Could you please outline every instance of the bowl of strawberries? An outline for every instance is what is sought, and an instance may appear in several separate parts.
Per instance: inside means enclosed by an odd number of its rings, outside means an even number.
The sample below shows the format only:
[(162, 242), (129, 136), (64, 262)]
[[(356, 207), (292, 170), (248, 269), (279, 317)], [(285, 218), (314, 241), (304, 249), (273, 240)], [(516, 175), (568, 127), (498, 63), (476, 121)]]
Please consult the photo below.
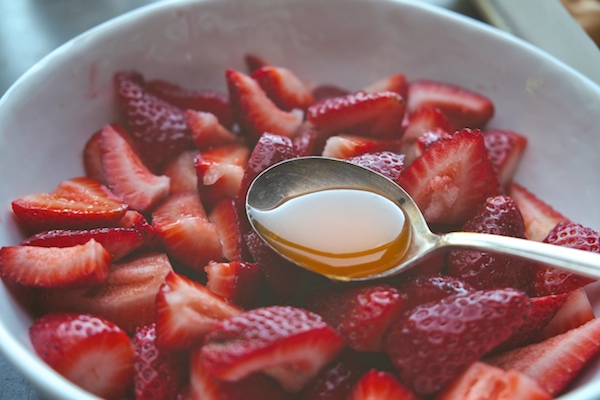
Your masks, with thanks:
[(404, 188), (419, 205), (432, 229), (439, 232), (458, 230), (512, 236), (600, 253), (599, 160), (600, 88), (564, 64), (528, 44), (471, 19), (423, 3), (404, 0), (302, 0), (193, 0), (159, 3), (125, 15), (86, 32), (52, 53), (25, 75), (0, 100), (0, 350), (45, 396), (63, 399), (385, 399), (595, 399), (600, 391), (600, 320), (596, 319), (600, 287), (592, 278), (493, 253), (461, 250), (439, 254), (403, 274), (372, 282), (337, 282), (299, 267), (279, 255), (250, 228), (245, 211), (246, 194), (254, 179), (269, 166), (296, 157), (317, 156), (343, 159), (378, 172)]

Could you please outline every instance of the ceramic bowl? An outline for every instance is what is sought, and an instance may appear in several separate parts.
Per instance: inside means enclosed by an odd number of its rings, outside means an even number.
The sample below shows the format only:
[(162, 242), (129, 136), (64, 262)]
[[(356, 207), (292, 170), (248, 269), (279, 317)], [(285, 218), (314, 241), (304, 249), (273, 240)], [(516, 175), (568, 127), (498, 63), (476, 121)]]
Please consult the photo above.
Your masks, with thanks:
[[(534, 47), (476, 21), (423, 3), (398, 0), (253, 0), (188, 0), (160, 3), (123, 15), (83, 34), (57, 49), (23, 76), (0, 100), (0, 246), (17, 244), (23, 237), (11, 213), (10, 202), (24, 195), (52, 190), (62, 180), (83, 174), (81, 151), (90, 134), (116, 118), (111, 79), (116, 70), (137, 69), (148, 77), (169, 79), (182, 85), (226, 91), (223, 71), (227, 68), (244, 69), (243, 55), (254, 52), (277, 65), (289, 67), (299, 76), (314, 83), (329, 83), (356, 90), (381, 77), (402, 71), (409, 79), (426, 78), (454, 83), (481, 92), (494, 100), (497, 112), (489, 126), (515, 130), (529, 136), (529, 146), (515, 179), (573, 220), (600, 230), (600, 179), (597, 174), (600, 169), (600, 88), (572, 69)], [(60, 377), (34, 354), (27, 332), (33, 318), (0, 282), (0, 349), (11, 363), (50, 398), (84, 400), (95, 398)], [(589, 371), (564, 399), (593, 399), (600, 393), (600, 363)], [(591, 287), (591, 299), (600, 306), (599, 291)]]

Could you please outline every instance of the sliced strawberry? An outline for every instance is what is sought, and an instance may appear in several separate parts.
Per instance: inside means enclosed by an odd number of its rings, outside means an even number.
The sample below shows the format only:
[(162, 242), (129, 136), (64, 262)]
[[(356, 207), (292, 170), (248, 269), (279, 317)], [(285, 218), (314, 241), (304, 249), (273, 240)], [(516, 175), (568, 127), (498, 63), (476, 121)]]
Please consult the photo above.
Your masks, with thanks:
[(315, 102), (309, 89), (291, 70), (285, 68), (272, 66), (264, 66), (252, 72), (251, 76), (260, 86), (277, 107), (285, 111), (290, 111), (294, 109), (299, 109), (304, 111)]
[(397, 180), (404, 166), (404, 160), (405, 156), (403, 155), (388, 151), (382, 151), (378, 152), (368, 153), (352, 157), (349, 161), (352, 163), (368, 168), (385, 176), (393, 181)]
[(463, 130), (447, 138), (443, 138), (433, 144), (418, 158), (401, 172), (398, 183), (409, 193), (419, 206), (428, 222), (449, 224), (462, 222), (474, 215), (475, 209), (489, 197), (497, 194), (498, 184), (496, 176), (486, 151), (482, 135), (479, 131)]
[(173, 83), (161, 80), (153, 80), (145, 83), (144, 87), (147, 91), (156, 96), (181, 109), (187, 110), (188, 109), (214, 114), (218, 119), (220, 124), (228, 128), (233, 125), (233, 119), (227, 95), (223, 93), (207, 90), (193, 90), (185, 89)]
[(300, 127), (300, 132), (293, 139), (293, 145), (295, 153), (300, 157), (305, 156), (315, 155), (319, 152), (317, 151), (318, 133), (310, 126), (304, 130)]
[(144, 87), (144, 79), (142, 75), (136, 72), (124, 72), (115, 73), (114, 82), (118, 103), (123, 113), (139, 151), (139, 156), (147, 167), (154, 171), (161, 165), (184, 150), (193, 146), (191, 133), (187, 126), (183, 110), (149, 93)]
[(155, 323), (137, 328), (132, 340), (135, 351), (134, 358), (134, 387), (136, 400), (177, 400), (177, 396), (188, 380), (188, 369), (186, 357), (181, 353), (172, 353), (158, 348), (156, 344), (156, 330)]
[(347, 159), (353, 157), (368, 153), (373, 153), (383, 151), (389, 151), (397, 154), (402, 149), (402, 140), (397, 140), (377, 139), (360, 136), (341, 134), (327, 138), (322, 154), (323, 156), (343, 159)]
[(480, 400), (484, 399), (507, 400), (549, 400), (553, 398), (549, 393), (529, 377), (514, 370), (505, 371), (501, 369), (482, 362), (475, 362), (454, 381), (437, 396), (435, 400)]
[(29, 336), (36, 352), (46, 363), (66, 378), (89, 392), (106, 399), (122, 399), (132, 382), (134, 349), (127, 334), (113, 323), (95, 316), (80, 314), (50, 314), (37, 319), (29, 329)]
[(196, 150), (185, 150), (166, 164), (162, 173), (170, 179), (170, 193), (180, 192), (184, 191), (197, 190), (198, 186), (198, 182), (197, 173), (195, 167), (195, 160), (199, 152)]
[(409, 83), (407, 110), (411, 113), (426, 106), (438, 108), (445, 114), (448, 119), (453, 130), (459, 130), (465, 128), (482, 128), (494, 116), (494, 105), (490, 99), (480, 94), (467, 89), (446, 83), (422, 80)]
[(473, 363), (509, 337), (515, 329), (520, 326), (530, 313), (530, 306), (527, 295), (514, 289), (505, 289), (486, 290), (446, 297), (437, 302), (427, 303), (417, 307), (392, 324), (386, 338), (386, 351), (404, 384), (419, 395), (429, 395), (435, 393), (454, 380)]
[(33, 194), (27, 195), (12, 202), (12, 208), (19, 221), (30, 231), (37, 232), (53, 229), (85, 229), (113, 225), (123, 217), (127, 209), (127, 205), (111, 193), (109, 189), (95, 180), (85, 177), (78, 177), (61, 182), (56, 189), (49, 193)]
[[(106, 185), (106, 181), (102, 164), (102, 153), (100, 147), (100, 143), (102, 128), (99, 131), (95, 132), (85, 144), (83, 152), (83, 159), (86, 176)], [(122, 125), (118, 123), (113, 123), (111, 125), (115, 131), (123, 136), (124, 139), (132, 146), (134, 146), (133, 139)]]
[(109, 253), (95, 239), (91, 239), (84, 244), (61, 248), (55, 247), (17, 246), (8, 246), (0, 248), (0, 277), (27, 286), (46, 288), (86, 287), (104, 282), (107, 278), (110, 268), (111, 258)]
[(155, 321), (156, 315), (156, 296), (168, 273), (174, 271), (166, 255), (161, 253), (148, 253), (113, 265), (107, 280), (102, 284), (88, 289), (52, 290), (45, 290), (40, 293), (39, 300), (39, 306), (43, 311), (54, 312), (68, 312), (87, 313), (100, 316), (114, 322), (127, 332), (133, 332), (137, 327), (149, 324)]
[(584, 288), (578, 288), (567, 294), (555, 295), (559, 297), (565, 295), (567, 296), (563, 305), (549, 322), (542, 330), (535, 340), (539, 341), (564, 333), (580, 326), (595, 318), (594, 312), (589, 298)]
[(405, 105), (404, 99), (396, 93), (390, 92), (382, 92), (369, 94), (361, 92), (340, 97), (336, 97), (324, 100), (310, 107), (307, 112), (307, 120), (312, 123), (317, 131), (324, 136), (330, 136), (337, 133), (345, 133), (351, 135), (358, 135), (379, 138), (400, 138), (403, 132), (402, 127), (402, 120), (404, 115)]
[(189, 349), (202, 343), (206, 334), (220, 321), (239, 314), (242, 310), (230, 303), (224, 298), (212, 292), (202, 285), (176, 273), (169, 273), (166, 278), (166, 283), (162, 285), (156, 297), (156, 316), (157, 344), (160, 348), (171, 351)]
[(231, 198), (223, 198), (220, 202), (215, 205), (211, 211), (209, 217), (210, 221), (215, 225), (222, 247), (222, 253), (224, 258), (230, 261), (241, 260), (244, 255), (244, 241), (241, 222), (238, 214), (238, 210), (235, 201)]
[(434, 143), (444, 138), (449, 138), (453, 135), (442, 129), (434, 129), (423, 132), (418, 138), (412, 149), (414, 158), (419, 157)]
[(399, 382), (393, 375), (387, 372), (372, 369), (367, 373), (357, 382), (348, 398), (350, 400), (418, 400), (417, 396), (406, 387)]
[(392, 92), (399, 94), (403, 99), (407, 99), (408, 89), (408, 83), (404, 74), (398, 73), (381, 79), (365, 87), (363, 91), (367, 93)]
[(417, 109), (408, 115), (405, 122), (405, 127), (403, 139), (408, 142), (412, 142), (417, 140), (423, 133), (431, 131), (452, 132), (454, 131), (448, 119), (440, 109), (429, 106), (424, 106), (424, 107)]
[(186, 121), (192, 132), (192, 138), (196, 147), (202, 150), (234, 143), (239, 141), (239, 139), (236, 135), (219, 123), (218, 119), (214, 114), (206, 112), (190, 110), (185, 111)]
[(148, 211), (168, 195), (170, 187), (170, 180), (167, 176), (156, 176), (148, 170), (134, 152), (130, 146), (109, 124), (102, 129), (100, 144), (102, 155), (102, 164), (108, 186), (132, 208), (143, 213)]
[(313, 97), (317, 103), (331, 98), (348, 96), (351, 92), (350, 91), (334, 85), (326, 84), (322, 84), (324, 85), (319, 85), (313, 88), (311, 92)]
[(329, 289), (317, 293), (308, 300), (307, 307), (311, 310), (322, 316), (324, 320), (340, 333), (349, 347), (358, 351), (370, 352), (381, 351), (383, 336), (391, 322), (406, 309), (406, 300), (397, 289), (385, 284), (379, 284), (353, 288), (344, 288)]
[(343, 339), (316, 314), (297, 308), (286, 306), (272, 306), (250, 310), (225, 320), (212, 329), (206, 337), (205, 343), (201, 350), (200, 361), (203, 368), (220, 379), (236, 381), (256, 372), (263, 372), (279, 381), (283, 388), (291, 392), (298, 392), (330, 361), (336, 356), (343, 346)]
[(220, 147), (202, 152), (196, 157), (195, 164), (198, 182), (198, 189), (202, 201), (205, 206), (210, 209), (225, 197), (233, 198), (237, 195), (241, 187), (250, 150), (243, 145), (237, 144)]
[[(532, 270), (531, 263), (511, 256), (502, 256), (494, 253), (478, 251), (460, 251), (451, 251), (448, 256), (446, 272), (449, 276), (454, 276), (468, 283), (478, 289), (487, 289), (507, 287), (512, 287), (528, 292), (530, 288), (532, 276)], [(475, 215), (462, 226), (462, 231), (484, 233), (520, 238), (525, 238), (525, 229), (523, 219), (514, 201), (506, 196), (496, 196), (487, 198), (482, 205), (478, 207)]]
[(504, 369), (514, 369), (530, 377), (546, 390), (553, 396), (558, 395), (572, 380), (583, 367), (600, 351), (600, 319), (595, 319), (582, 326), (571, 330), (565, 333), (548, 339), (542, 342), (513, 350), (486, 360), (486, 362)]
[(196, 191), (176, 193), (168, 197), (152, 214), (152, 225), (168, 255), (184, 266), (193, 270), (200, 271), (212, 260), (222, 260), (222, 247), (216, 227), (208, 218), (199, 197)]
[(246, 54), (244, 58), (244, 61), (248, 70), (250, 74), (257, 70), (261, 68), (269, 65), (269, 63), (264, 59), (254, 54)]
[(484, 141), (490, 158), (497, 174), (501, 185), (505, 188), (511, 182), (517, 167), (527, 145), (527, 137), (513, 131), (503, 130), (490, 130), (483, 132)]
[(508, 187), (507, 191), (509, 195), (517, 204), (523, 216), (526, 229), (526, 237), (531, 240), (540, 241), (544, 240), (552, 228), (554, 228), (559, 222), (568, 221), (566, 217), (554, 209), (549, 205), (540, 199), (527, 189), (519, 184), (512, 182)]
[(451, 295), (466, 295), (476, 290), (471, 285), (456, 278), (439, 274), (421, 275), (414, 278), (400, 286), (399, 289), (406, 299), (406, 309), (411, 309), (419, 305), (440, 300)]
[(251, 308), (256, 302), (259, 293), (260, 281), (260, 270), (258, 264), (254, 263), (239, 261), (232, 261), (234, 262), (222, 263), (211, 262), (204, 268), (208, 278), (206, 286), (209, 290), (244, 308)]
[(265, 92), (254, 79), (240, 72), (232, 70), (227, 70), (226, 76), (229, 92), (230, 101), (234, 117), (244, 132), (252, 141), (256, 141), (264, 132), (268, 132), (279, 135), (290, 137), (294, 136), (301, 124), (303, 119), (302, 113), (298, 111), (287, 112), (279, 109), (267, 96)]

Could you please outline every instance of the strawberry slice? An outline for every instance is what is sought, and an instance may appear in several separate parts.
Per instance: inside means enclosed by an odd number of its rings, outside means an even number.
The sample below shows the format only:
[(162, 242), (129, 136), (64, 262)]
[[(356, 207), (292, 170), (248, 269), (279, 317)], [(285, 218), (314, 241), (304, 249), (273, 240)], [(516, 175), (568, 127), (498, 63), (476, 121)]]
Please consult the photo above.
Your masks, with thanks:
[(399, 154), (389, 151), (378, 151), (380, 152), (367, 153), (353, 157), (349, 159), (350, 162), (370, 169), (383, 175), (393, 181), (397, 181), (404, 166), (404, 161), (405, 157), (403, 154)]
[(513, 131), (503, 130), (490, 130), (482, 132), (488, 153), (499, 179), (500, 184), (505, 188), (511, 182), (517, 167), (527, 145), (527, 137)]
[(135, 350), (134, 357), (134, 387), (136, 400), (177, 400), (178, 395), (187, 382), (189, 374), (185, 356), (181, 353), (174, 353), (162, 350), (156, 345), (156, 328), (155, 323), (137, 328), (131, 342)]
[(440, 300), (451, 295), (465, 295), (476, 290), (471, 285), (456, 278), (439, 274), (421, 275), (414, 278), (403, 284), (399, 288), (400, 292), (406, 297), (406, 309), (410, 310), (419, 305)]
[(304, 111), (315, 102), (309, 89), (291, 70), (285, 68), (272, 66), (265, 66), (253, 71), (251, 75), (265, 92), (266, 94), (277, 107), (285, 111), (290, 111), (294, 109), (299, 109)]
[(137, 72), (129, 71), (123, 71), (115, 74), (114, 79), (114, 84), (118, 102), (139, 151), (139, 156), (147, 167), (154, 171), (158, 170), (161, 165), (184, 150), (193, 146), (190, 131), (187, 126), (183, 110), (149, 93), (144, 87), (144, 77)]
[(303, 116), (302, 112), (298, 111), (287, 112), (280, 109), (269, 99), (264, 91), (254, 79), (240, 72), (231, 69), (226, 71), (226, 78), (228, 87), (231, 106), (235, 119), (249, 139), (254, 142), (258, 140), (263, 133), (267, 132), (288, 137), (293, 137), (298, 130), (303, 120)]
[(0, 277), (27, 286), (46, 288), (86, 287), (104, 282), (107, 278), (110, 268), (111, 258), (109, 253), (93, 238), (84, 244), (61, 248), (55, 247), (17, 246), (8, 246), (0, 248)]
[(509, 400), (549, 400), (553, 398), (549, 393), (529, 377), (514, 370), (505, 371), (501, 369), (482, 362), (475, 362), (441, 393), (436, 398), (436, 400), (477, 400), (486, 399)]
[[(542, 296), (551, 294), (566, 293), (595, 281), (594, 279), (561, 270), (555, 267), (546, 265), (538, 265), (534, 273), (532, 289), (532, 293), (536, 296)], [(579, 224), (568, 222), (560, 222), (552, 229), (544, 241), (546, 243), (588, 251), (600, 253), (600, 233), (592, 229)]]
[(308, 108), (307, 113), (307, 120), (312, 123), (321, 136), (330, 136), (337, 133), (345, 133), (351, 135), (358, 135), (379, 138), (400, 138), (403, 132), (402, 124), (405, 108), (405, 101), (399, 94), (392, 92), (369, 93), (359, 92), (341, 97), (326, 99)]
[(428, 303), (418, 306), (391, 325), (386, 338), (386, 351), (404, 384), (419, 395), (429, 395), (435, 393), (454, 380), (473, 363), (509, 337), (516, 328), (523, 324), (531, 311), (527, 295), (515, 289), (500, 289), (476, 291), (465, 295), (453, 295), (436, 302)]
[(30, 231), (37, 232), (53, 229), (85, 229), (113, 225), (122, 218), (127, 210), (127, 205), (121, 200), (113, 195), (108, 188), (95, 180), (85, 177), (78, 177), (61, 182), (56, 189), (49, 193), (33, 194), (27, 195), (12, 202), (13, 211), (21, 224)]
[(494, 116), (494, 105), (490, 99), (480, 94), (467, 89), (446, 83), (422, 80), (418, 81), (414, 81), (409, 84), (407, 109), (410, 114), (417, 110), (427, 106), (440, 109), (448, 119), (453, 131), (465, 128), (482, 128)]
[(428, 130), (422, 133), (418, 138), (412, 149), (414, 157), (419, 157), (434, 143), (444, 138), (449, 138), (453, 135), (442, 129), (434, 129), (432, 130)]
[[(487, 289), (507, 287), (512, 287), (528, 292), (531, 284), (532, 274), (531, 263), (509, 256), (502, 256), (494, 253), (477, 251), (453, 251), (448, 254), (446, 273), (450, 276), (454, 276), (468, 283), (478, 289)], [(514, 201), (506, 196), (488, 197), (483, 204), (479, 206), (474, 216), (462, 226), (462, 231), (485, 233), (520, 238), (525, 238), (525, 229), (523, 219)]]
[(580, 327), (573, 329), (563, 334), (550, 338), (545, 341), (510, 351), (506, 353), (487, 359), (486, 362), (503, 369), (514, 369), (530, 377), (546, 390), (552, 396), (558, 395), (572, 380), (577, 374), (600, 350), (600, 319), (594, 319)]
[(202, 201), (207, 209), (211, 209), (221, 200), (226, 197), (233, 198), (237, 195), (241, 187), (250, 150), (246, 146), (239, 144), (234, 144), (215, 148), (202, 152), (196, 157), (195, 163), (195, 167), (198, 179), (198, 189)]
[(256, 302), (259, 293), (260, 279), (260, 270), (258, 264), (254, 263), (239, 261), (224, 263), (211, 262), (204, 268), (208, 278), (206, 286), (209, 290), (244, 308), (251, 308)]
[(188, 109), (214, 114), (222, 125), (229, 128), (233, 125), (233, 119), (227, 95), (223, 93), (207, 90), (195, 90), (185, 89), (173, 83), (162, 80), (153, 80), (145, 83), (144, 89), (156, 96), (181, 109), (187, 110)]
[(399, 94), (403, 99), (407, 99), (408, 89), (408, 83), (404, 74), (398, 73), (399, 74), (394, 74), (376, 81), (365, 87), (363, 91), (367, 93), (392, 92)]
[(257, 70), (261, 68), (269, 65), (269, 63), (264, 59), (254, 54), (246, 54), (244, 57), (244, 61), (248, 70), (250, 74)]
[(372, 369), (367, 373), (357, 382), (348, 398), (350, 400), (418, 400), (417, 396), (406, 387), (399, 382), (393, 375), (387, 372)]
[(416, 110), (406, 116), (405, 123), (404, 134), (403, 139), (408, 142), (416, 141), (420, 136), (426, 132), (438, 130), (442, 132), (455, 132), (448, 119), (440, 109), (429, 106), (425, 106)]
[(554, 209), (549, 205), (540, 199), (527, 189), (519, 184), (513, 182), (508, 185), (507, 191), (509, 195), (517, 204), (523, 216), (526, 229), (526, 237), (531, 240), (539, 241), (543, 241), (551, 230), (560, 222), (569, 221), (566, 217)]
[(326, 141), (322, 154), (324, 157), (328, 157), (346, 159), (365, 154), (386, 151), (396, 153), (400, 152), (402, 145), (402, 140), (396, 140), (378, 139), (352, 135), (342, 134), (330, 137)]
[(156, 232), (168, 255), (184, 266), (193, 270), (200, 271), (212, 260), (222, 260), (222, 246), (220, 242), (216, 227), (208, 218), (199, 197), (196, 191), (191, 192), (181, 192), (170, 195), (152, 214), (152, 226)]
[(100, 316), (115, 323), (127, 332), (133, 332), (137, 327), (149, 324), (155, 321), (156, 315), (156, 298), (159, 288), (165, 281), (166, 275), (174, 270), (166, 255), (161, 253), (148, 253), (112, 265), (108, 278), (103, 284), (85, 289), (55, 289), (41, 291), (39, 298), (39, 307), (46, 312), (62, 312), (87, 313)]
[(170, 193), (173, 193), (185, 191), (197, 190), (198, 184), (197, 173), (195, 167), (195, 160), (199, 152), (196, 150), (186, 150), (166, 164), (162, 173), (170, 179)]
[(202, 344), (205, 336), (219, 321), (240, 314), (242, 310), (230, 303), (224, 298), (212, 292), (202, 285), (176, 273), (170, 272), (166, 278), (166, 283), (161, 286), (156, 298), (156, 316), (157, 344), (160, 348), (171, 351), (184, 350)]
[(100, 397), (107, 399), (122, 399), (132, 382), (134, 349), (127, 334), (113, 323), (98, 317), (82, 314), (50, 314), (37, 319), (29, 329), (29, 336), (36, 352), (45, 362), (63, 376), (84, 389)]
[(542, 330), (535, 341), (540, 341), (561, 334), (585, 324), (596, 317), (589, 298), (584, 288), (578, 288), (567, 294), (551, 295), (557, 297), (566, 296), (566, 299), (562, 307), (558, 310), (554, 316)]
[(323, 367), (337, 355), (344, 345), (342, 338), (316, 314), (297, 308), (286, 306), (272, 306), (264, 308), (257, 308), (227, 319), (215, 326), (206, 337), (205, 344), (201, 349), (200, 360), (202, 367), (218, 378), (230, 381), (236, 381), (256, 372), (263, 372), (275, 378), (285, 390), (294, 393), (300, 391), (319, 371)]
[(209, 219), (215, 225), (222, 247), (222, 253), (224, 258), (230, 261), (241, 260), (244, 255), (244, 241), (242, 229), (242, 224), (239, 217), (237, 207), (235, 201), (231, 198), (226, 197), (214, 206), (209, 215)]
[(349, 347), (358, 351), (371, 352), (381, 351), (383, 336), (391, 322), (405, 310), (406, 300), (397, 289), (385, 284), (372, 285), (349, 289), (345, 287), (318, 292), (308, 300), (307, 307), (311, 310), (322, 316), (324, 320), (340, 333)]
[(187, 110), (185, 113), (186, 121), (192, 133), (192, 139), (197, 148), (203, 150), (211, 148), (234, 143), (240, 140), (238, 137), (224, 126), (220, 124), (216, 116), (211, 113), (191, 110)]
[(304, 156), (317, 155), (318, 134), (317, 131), (312, 128), (308, 122), (307, 127), (303, 128), (301, 127), (300, 131), (297, 136), (293, 137), (293, 145), (295, 153), (300, 157)]
[(323, 85), (318, 85), (312, 89), (311, 93), (316, 102), (321, 102), (327, 99), (338, 97), (343, 97), (349, 95), (351, 92), (345, 89), (334, 85), (328, 84), (321, 84)]
[(409, 193), (419, 206), (428, 222), (450, 224), (464, 222), (473, 215), (478, 206), (484, 202), (486, 198), (496, 195), (498, 190), (498, 184), (496, 176), (486, 151), (484, 142), (480, 131), (463, 130), (449, 137), (440, 139), (434, 143), (419, 157), (403, 170), (398, 180), (399, 184)]
[[(100, 147), (100, 142), (102, 129), (93, 134), (84, 146), (83, 155), (84, 168), (86, 173), (86, 176), (106, 185), (106, 181), (103, 169), (102, 160), (102, 153)], [(133, 147), (134, 146), (133, 139), (121, 124), (117, 123), (110, 124), (116, 132), (122, 135), (125, 140)]]
[(148, 211), (168, 195), (170, 187), (169, 177), (153, 175), (143, 164), (126, 140), (109, 125), (103, 128), (99, 145), (102, 153), (102, 164), (108, 186), (132, 208), (143, 213)]

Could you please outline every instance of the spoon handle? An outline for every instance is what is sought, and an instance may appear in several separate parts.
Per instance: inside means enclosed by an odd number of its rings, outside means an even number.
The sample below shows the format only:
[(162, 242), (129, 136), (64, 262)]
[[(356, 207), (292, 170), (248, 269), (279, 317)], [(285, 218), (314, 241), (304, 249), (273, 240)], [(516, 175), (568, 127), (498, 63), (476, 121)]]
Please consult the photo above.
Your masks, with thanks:
[(581, 250), (523, 239), (496, 235), (465, 232), (451, 232), (441, 236), (438, 244), (439, 248), (459, 248), (499, 253), (519, 257), (527, 260), (539, 262), (555, 266), (566, 271), (593, 278), (600, 279), (600, 253)]

